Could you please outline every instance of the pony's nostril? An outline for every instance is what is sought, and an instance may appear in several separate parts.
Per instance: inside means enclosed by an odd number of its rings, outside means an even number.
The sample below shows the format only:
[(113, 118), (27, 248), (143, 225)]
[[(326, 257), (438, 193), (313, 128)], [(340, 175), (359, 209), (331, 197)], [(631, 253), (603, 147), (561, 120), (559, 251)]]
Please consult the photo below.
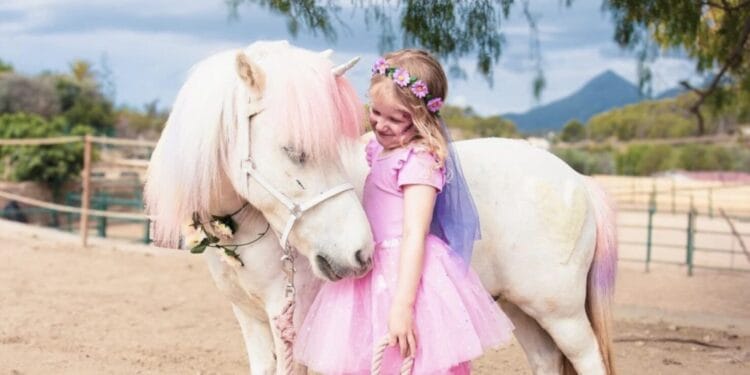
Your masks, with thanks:
[(369, 259), (364, 259), (363, 253), (362, 250), (358, 250), (355, 254), (355, 258), (357, 262), (361, 267), (365, 267), (369, 263)]
[(341, 278), (335, 273), (329, 260), (325, 257), (321, 255), (316, 255), (315, 259), (319, 269), (331, 280), (337, 280)]

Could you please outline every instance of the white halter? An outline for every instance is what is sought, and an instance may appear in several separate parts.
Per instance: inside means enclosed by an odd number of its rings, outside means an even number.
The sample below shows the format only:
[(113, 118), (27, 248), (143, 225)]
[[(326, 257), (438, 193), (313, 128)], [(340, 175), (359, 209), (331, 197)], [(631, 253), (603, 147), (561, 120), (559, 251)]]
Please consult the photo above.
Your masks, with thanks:
[(290, 216), (279, 239), (282, 248), (286, 248), (288, 244), (288, 238), (297, 219), (301, 218), (302, 214), (323, 202), (339, 194), (349, 190), (353, 190), (353, 185), (349, 183), (340, 184), (313, 198), (306, 202), (300, 204), (292, 200), (273, 186), (257, 171), (255, 162), (249, 157), (241, 161), (241, 168), (247, 173), (248, 183), (250, 177), (254, 178), (261, 186), (279, 201), (288, 209)]
[(246, 174), (247, 179), (246, 186), (249, 186), (249, 178), (254, 178), (263, 188), (280, 202), (288, 209), (290, 216), (279, 238), (282, 249), (288, 249), (288, 239), (291, 232), (296, 221), (307, 211), (329, 199), (336, 196), (341, 193), (354, 189), (353, 185), (349, 183), (344, 183), (336, 186), (322, 193), (306, 202), (300, 203), (295, 202), (273, 186), (257, 169), (256, 165), (250, 154), (250, 124), (252, 116), (263, 110), (260, 104), (256, 104), (255, 109), (251, 113), (247, 122), (247, 137), (242, 137), (247, 141), (246, 154), (248, 158), (241, 160), (241, 168)]

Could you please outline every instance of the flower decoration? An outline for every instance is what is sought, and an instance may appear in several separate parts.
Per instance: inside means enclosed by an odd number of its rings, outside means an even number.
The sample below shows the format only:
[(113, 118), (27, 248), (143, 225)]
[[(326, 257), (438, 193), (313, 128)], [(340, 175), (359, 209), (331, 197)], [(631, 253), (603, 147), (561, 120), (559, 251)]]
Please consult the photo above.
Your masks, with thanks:
[(398, 68), (394, 71), (393, 75), (393, 79), (396, 84), (402, 87), (406, 87), (410, 82), (410, 78), (409, 73), (404, 69)]
[(437, 97), (432, 99), (427, 102), (427, 106), (430, 111), (434, 113), (437, 113), (441, 108), (443, 104), (443, 102), (441, 98)]
[(231, 239), (233, 236), (233, 232), (231, 228), (226, 224), (218, 220), (212, 220), (211, 223), (212, 230), (222, 239)]
[(185, 230), (185, 246), (189, 248), (191, 253), (198, 254), (203, 253), (207, 247), (214, 247), (221, 253), (232, 258), (232, 263), (237, 263), (241, 266), (245, 266), (236, 250), (241, 245), (227, 244), (221, 244), (221, 240), (228, 240), (232, 238), (237, 229), (237, 225), (231, 215), (221, 216), (212, 216), (212, 220), (208, 224), (212, 231), (206, 230), (204, 223), (200, 222), (198, 215), (194, 212), (192, 222), (188, 224)]
[(429, 90), (426, 84), (426, 83), (421, 80), (418, 80), (412, 84), (410, 88), (412, 92), (416, 96), (421, 99), (421, 98), (425, 98), (429, 93)]
[(386, 74), (386, 70), (388, 69), (388, 64), (384, 58), (381, 57), (377, 59), (372, 68), (372, 73), (375, 74)]
[(391, 78), (399, 87), (409, 88), (412, 93), (417, 97), (423, 100), (426, 105), (428, 110), (434, 114), (439, 116), (439, 111), (443, 104), (443, 99), (439, 97), (434, 97), (429, 93), (429, 88), (425, 82), (415, 77), (411, 76), (406, 69), (389, 66), (388, 62), (382, 57), (377, 59), (372, 68), (372, 75), (381, 74)]

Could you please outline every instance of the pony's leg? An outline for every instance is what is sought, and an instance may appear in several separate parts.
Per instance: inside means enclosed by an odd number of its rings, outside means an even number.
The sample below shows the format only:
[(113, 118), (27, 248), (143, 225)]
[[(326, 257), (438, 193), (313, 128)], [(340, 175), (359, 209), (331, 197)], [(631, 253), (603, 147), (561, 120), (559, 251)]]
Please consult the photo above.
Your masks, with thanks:
[(539, 375), (556, 374), (560, 374), (563, 362), (563, 354), (557, 347), (552, 339), (537, 322), (514, 304), (502, 298), (499, 302), (503, 310), (511, 320), (515, 326), (514, 335), (519, 342), (525, 353), (533, 374)]
[(270, 351), (269, 348), (273, 347), (273, 339), (268, 322), (259, 320), (252, 316), (247, 314), (240, 308), (233, 304), (232, 307), (236, 318), (240, 326), (245, 343), (247, 353), (250, 367), (250, 372), (252, 375), (261, 374), (274, 374), (276, 370), (276, 361), (274, 352)]
[(559, 316), (553, 315), (542, 316), (539, 321), (541, 325), (549, 334), (566, 357), (572, 364), (578, 374), (595, 375), (604, 375), (606, 372), (599, 348), (597, 340), (583, 306), (582, 305), (580, 311), (572, 315)]
[(218, 289), (231, 303), (236, 318), (241, 328), (251, 371), (252, 374), (273, 374), (276, 367), (275, 355), (273, 351), (273, 339), (263, 305), (263, 301), (255, 294), (250, 293), (241, 287), (236, 271), (222, 260), (214, 251), (206, 251), (204, 255), (210, 272)]

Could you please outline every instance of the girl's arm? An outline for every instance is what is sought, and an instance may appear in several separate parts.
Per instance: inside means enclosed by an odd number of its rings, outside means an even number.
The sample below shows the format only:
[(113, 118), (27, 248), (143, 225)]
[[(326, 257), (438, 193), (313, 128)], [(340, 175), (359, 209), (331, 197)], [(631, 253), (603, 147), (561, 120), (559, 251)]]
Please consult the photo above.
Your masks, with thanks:
[(434, 187), (427, 185), (416, 184), (404, 186), (404, 225), (400, 251), (398, 279), (389, 319), (389, 329), (391, 336), (391, 344), (398, 343), (403, 357), (416, 352), (416, 343), (413, 332), (413, 307), (422, 272), (425, 246), (425, 238), (428, 233), (432, 217), (437, 191)]

